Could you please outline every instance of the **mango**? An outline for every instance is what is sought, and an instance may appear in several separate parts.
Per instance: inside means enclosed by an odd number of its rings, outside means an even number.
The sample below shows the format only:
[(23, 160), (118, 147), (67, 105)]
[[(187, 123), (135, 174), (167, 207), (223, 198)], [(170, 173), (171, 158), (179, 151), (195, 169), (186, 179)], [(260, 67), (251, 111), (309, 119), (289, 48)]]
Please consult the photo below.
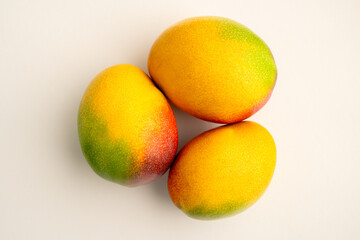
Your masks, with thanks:
[(276, 149), (274, 141), (271, 135), (264, 127), (254, 122), (245, 121), (238, 123), (224, 126), (204, 132), (193, 139), (183, 147), (170, 170), (168, 178), (168, 190), (174, 204), (190, 217), (207, 220), (221, 218), (231, 216), (241, 212), (248, 208), (256, 202), (264, 192), (269, 184), (274, 172), (276, 161)]
[(98, 74), (88, 87), (83, 96), (78, 113), (78, 133), (83, 154), (94, 171), (103, 178), (127, 186), (135, 186), (147, 183), (164, 174), (170, 166), (176, 154), (178, 142), (178, 135), (176, 121), (172, 110), (164, 95), (156, 87), (148, 76), (140, 69), (131, 65), (121, 64), (110, 67)]
[(269, 99), (273, 90), (277, 76), (277, 68), (271, 52), (265, 42), (249, 29), (235, 21), (221, 17), (211, 16), (207, 17), (196, 17), (183, 20), (170, 27), (159, 36), (151, 48), (148, 60), (148, 69), (152, 78), (164, 93), (177, 107), (194, 116), (204, 120), (220, 123), (233, 123), (246, 119), (262, 108)]

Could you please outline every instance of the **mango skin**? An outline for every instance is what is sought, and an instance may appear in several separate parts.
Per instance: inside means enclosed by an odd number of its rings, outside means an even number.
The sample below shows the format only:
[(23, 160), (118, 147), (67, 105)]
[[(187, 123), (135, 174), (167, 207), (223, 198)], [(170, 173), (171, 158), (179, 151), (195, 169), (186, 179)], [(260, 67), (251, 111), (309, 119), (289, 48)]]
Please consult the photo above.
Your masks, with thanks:
[(110, 67), (98, 74), (88, 87), (81, 101), (78, 116), (78, 133), (83, 154), (94, 171), (103, 178), (127, 186), (135, 186), (147, 183), (164, 174), (170, 166), (176, 154), (178, 142), (178, 135), (176, 121), (172, 110), (165, 97), (156, 87), (148, 76), (141, 70), (133, 65), (121, 64)]
[(175, 24), (163, 32), (154, 43), (151, 49), (148, 60), (148, 69), (151, 77), (169, 99), (178, 107), (184, 111), (200, 119), (220, 123), (233, 123), (246, 119), (262, 108), (269, 99), (274, 88), (277, 76), (277, 69), (271, 52), (267, 45), (253, 32), (241, 24), (226, 18), (210, 16), (208, 17), (198, 17), (186, 19)]
[(216, 219), (231, 216), (241, 212), (248, 208), (256, 202), (264, 192), (269, 184), (274, 172), (276, 161), (276, 149), (274, 141), (269, 132), (264, 127), (254, 122), (246, 121), (230, 125), (223, 126), (203, 133), (191, 140), (180, 152), (170, 170), (168, 178), (168, 187), (169, 193), (174, 204), (186, 214), (191, 217), (204, 220)]

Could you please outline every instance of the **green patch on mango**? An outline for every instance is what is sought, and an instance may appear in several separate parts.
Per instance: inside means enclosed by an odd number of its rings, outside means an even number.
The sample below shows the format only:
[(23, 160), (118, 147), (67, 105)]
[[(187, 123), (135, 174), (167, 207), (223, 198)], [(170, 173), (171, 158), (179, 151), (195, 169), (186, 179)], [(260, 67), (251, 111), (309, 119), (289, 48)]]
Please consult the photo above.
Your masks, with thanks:
[(263, 86), (267, 89), (273, 88), (277, 74), (277, 70), (276, 65), (270, 50), (264, 41), (249, 29), (241, 24), (236, 22), (229, 19), (224, 19), (219, 22), (219, 33), (223, 39), (228, 40), (234, 40), (243, 43), (244, 49), (239, 53), (244, 60), (243, 64), (247, 63), (252, 65), (244, 66), (246, 70), (252, 68), (254, 73), (256, 73), (257, 77), (263, 81)]
[(122, 184), (128, 184), (132, 176), (135, 175), (133, 166), (134, 160), (134, 156), (131, 152), (130, 147), (124, 140), (111, 140), (109, 137), (107, 125), (106, 121), (97, 116), (91, 108), (90, 103), (82, 103), (79, 110), (78, 121), (78, 130), (82, 151), (89, 164), (96, 173), (105, 179)]
[(227, 217), (234, 215), (248, 208), (249, 207), (243, 204), (233, 203), (226, 203), (228, 204), (224, 204), (220, 207), (216, 208), (210, 208), (204, 205), (200, 205), (191, 209), (192, 210), (185, 211), (185, 213), (189, 216), (193, 218), (204, 220), (209, 220)]

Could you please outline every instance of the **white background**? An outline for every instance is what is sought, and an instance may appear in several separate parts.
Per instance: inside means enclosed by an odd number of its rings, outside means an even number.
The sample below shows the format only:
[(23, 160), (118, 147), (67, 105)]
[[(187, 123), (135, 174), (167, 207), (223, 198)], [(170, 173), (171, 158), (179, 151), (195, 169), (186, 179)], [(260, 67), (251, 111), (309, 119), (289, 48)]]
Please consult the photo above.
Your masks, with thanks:
[[(289, 1), (284, 0), (258, 1), (220, 0), (186, 1), (119, 1), (102, 0), (22, 1), (0, 0), (0, 186), (0, 239), (238, 239), (360, 239), (360, 233), (360, 94), (359, 70), (360, 66), (360, 4), (359, 0)], [(278, 80), (272, 97), (266, 106), (250, 119), (262, 124), (271, 132), (276, 141), (278, 153), (277, 165), (272, 182), (263, 197), (251, 208), (237, 216), (217, 221), (200, 221), (189, 218), (172, 204), (166, 189), (167, 175), (148, 185), (136, 188), (127, 188), (101, 179), (89, 167), (80, 150), (77, 133), (77, 111), (82, 94), (93, 77), (106, 67), (121, 63), (133, 64), (146, 71), (147, 56), (154, 40), (168, 26), (184, 18), (201, 15), (217, 15), (231, 18), (249, 27), (267, 43), (273, 52), (279, 71)], [(174, 108), (178, 123), (181, 147), (195, 135), (216, 125), (196, 119)]]

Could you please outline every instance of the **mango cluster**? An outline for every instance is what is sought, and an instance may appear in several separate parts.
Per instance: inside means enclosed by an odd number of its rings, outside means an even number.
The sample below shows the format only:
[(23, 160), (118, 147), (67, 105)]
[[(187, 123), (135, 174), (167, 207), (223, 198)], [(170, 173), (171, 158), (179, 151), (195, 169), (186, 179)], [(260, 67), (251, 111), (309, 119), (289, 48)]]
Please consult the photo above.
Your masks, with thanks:
[[(259, 199), (269, 185), (275, 168), (276, 158), (276, 148), (273, 138), (265, 128), (255, 122), (243, 121), (258, 111), (270, 99), (277, 77), (277, 71), (274, 59), (268, 47), (259, 37), (246, 27), (230, 19), (219, 17), (196, 17), (183, 20), (170, 27), (161, 34), (152, 46), (148, 60), (148, 70), (151, 77), (137, 67), (126, 64), (116, 65), (106, 69), (96, 76), (87, 88), (81, 101), (78, 116), (78, 129), (80, 142), (83, 153), (89, 164), (96, 173), (106, 179), (127, 186), (135, 186), (148, 183), (162, 175), (170, 168), (168, 179), (168, 190), (174, 204), (189, 216), (198, 219), (215, 219), (234, 215), (248, 208)], [(204, 132), (187, 143), (176, 157), (178, 142), (178, 132), (175, 118), (168, 100), (184, 111), (200, 119), (218, 123), (229, 124)]]

